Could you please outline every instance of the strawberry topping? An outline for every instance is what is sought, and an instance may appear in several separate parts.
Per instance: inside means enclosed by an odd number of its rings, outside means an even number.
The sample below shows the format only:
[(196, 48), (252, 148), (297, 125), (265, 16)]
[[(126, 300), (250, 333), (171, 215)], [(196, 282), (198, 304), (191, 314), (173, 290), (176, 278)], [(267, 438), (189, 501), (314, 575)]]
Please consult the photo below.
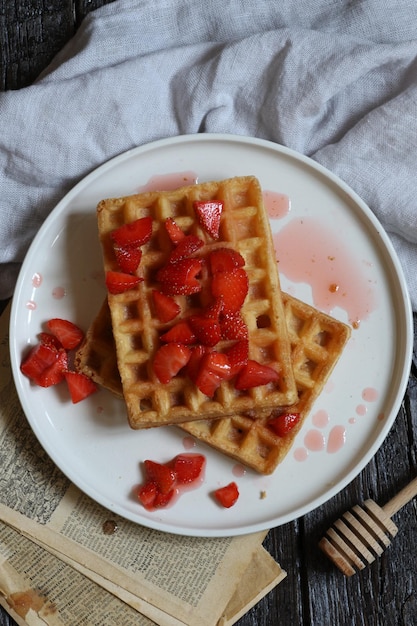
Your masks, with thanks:
[(178, 343), (167, 343), (160, 347), (156, 352), (153, 363), (153, 369), (155, 374), (160, 382), (166, 384), (186, 365), (191, 355), (190, 349), (185, 345)]
[(219, 232), (221, 216), (223, 209), (223, 203), (220, 201), (195, 201), (193, 204), (194, 209), (201, 226), (213, 239), (219, 239)]
[(218, 272), (213, 275), (211, 286), (212, 293), (215, 298), (223, 297), (223, 313), (237, 313), (241, 308), (248, 292), (249, 283), (247, 273), (243, 268), (238, 267), (231, 270), (222, 272)]
[(243, 390), (267, 384), (271, 382), (276, 382), (279, 378), (277, 371), (271, 367), (261, 364), (254, 360), (249, 359), (244, 367), (240, 371), (235, 382), (235, 388), (239, 390)]
[(291, 431), (299, 422), (301, 418), (300, 413), (284, 413), (274, 417), (268, 421), (268, 427), (276, 434), (280, 437), (283, 437)]
[(216, 499), (223, 507), (228, 508), (232, 507), (236, 502), (239, 496), (239, 492), (236, 482), (232, 482), (227, 485), (218, 489), (214, 492), (214, 496)]
[(71, 399), (74, 404), (83, 400), (98, 390), (97, 385), (88, 377), (82, 373), (78, 372), (69, 371), (65, 372), (65, 377), (68, 387), (70, 393)]
[(80, 344), (84, 337), (84, 333), (80, 328), (70, 321), (58, 318), (54, 318), (48, 321), (46, 325), (50, 331), (59, 341), (63, 348), (70, 350), (75, 348)]
[(169, 237), (171, 241), (175, 245), (177, 244), (186, 236), (183, 230), (180, 228), (172, 217), (168, 217), (165, 221), (165, 227), (167, 231)]
[(137, 490), (137, 495), (139, 502), (143, 505), (146, 510), (151, 511), (165, 507), (179, 494), (180, 489), (188, 489), (199, 484), (202, 480), (205, 466), (205, 458), (203, 455), (194, 453), (184, 453), (177, 456), (167, 463), (163, 464), (150, 460), (145, 460), (143, 465), (145, 474), (144, 481)]
[(245, 264), (245, 260), (239, 252), (231, 248), (217, 248), (211, 251), (208, 258), (210, 267), (212, 274), (219, 272), (228, 271), (232, 270), (236, 267), (243, 267)]
[(152, 217), (144, 217), (122, 225), (111, 233), (111, 237), (115, 245), (119, 247), (130, 247), (143, 245), (150, 240), (152, 233)]
[(181, 309), (178, 303), (171, 297), (161, 293), (157, 290), (153, 290), (152, 293), (153, 303), (156, 316), (162, 323), (170, 322), (180, 313)]
[(230, 364), (227, 356), (223, 353), (214, 351), (208, 353), (202, 357), (195, 383), (202, 393), (203, 393), (209, 397), (213, 397), (215, 392), (223, 380), (227, 380), (230, 376)]
[(156, 277), (160, 283), (162, 292), (168, 295), (190, 295), (201, 291), (201, 284), (196, 278), (201, 272), (203, 261), (198, 258), (184, 258), (174, 262), (168, 263), (159, 270)]
[(131, 289), (137, 286), (144, 279), (133, 275), (115, 271), (107, 271), (105, 280), (107, 289), (108, 289), (109, 293), (114, 295), (122, 293)]
[(117, 262), (120, 269), (123, 273), (129, 274), (133, 274), (139, 267), (142, 256), (142, 251), (139, 247), (127, 246), (126, 247), (120, 246), (115, 246), (114, 248)]

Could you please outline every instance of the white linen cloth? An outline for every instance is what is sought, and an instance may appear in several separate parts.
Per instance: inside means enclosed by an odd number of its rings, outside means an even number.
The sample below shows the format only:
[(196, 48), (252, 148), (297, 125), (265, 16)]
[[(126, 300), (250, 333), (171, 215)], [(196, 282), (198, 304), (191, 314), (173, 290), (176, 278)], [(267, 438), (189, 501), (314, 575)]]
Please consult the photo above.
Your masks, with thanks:
[(392, 239), (405, 272), (414, 310), (417, 304), (417, 3), (413, 0), (165, 0), (118, 0), (88, 15), (73, 39), (61, 52), (34, 85), (0, 95), (0, 299), (11, 296), (19, 268), (28, 246), (45, 218), (66, 192), (92, 169), (125, 150), (163, 137), (200, 132), (231, 133), (268, 139), (312, 157), (347, 182), (375, 212)]

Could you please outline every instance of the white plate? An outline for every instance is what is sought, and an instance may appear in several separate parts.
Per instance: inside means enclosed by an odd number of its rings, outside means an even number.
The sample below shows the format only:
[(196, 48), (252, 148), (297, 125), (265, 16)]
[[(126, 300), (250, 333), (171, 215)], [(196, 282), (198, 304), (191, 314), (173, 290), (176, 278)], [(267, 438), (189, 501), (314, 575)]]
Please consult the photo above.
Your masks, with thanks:
[[(115, 513), (143, 525), (168, 532), (199, 536), (223, 536), (243, 534), (269, 528), (291, 521), (320, 505), (348, 484), (372, 458), (386, 436), (398, 412), (408, 379), (412, 346), (412, 316), (404, 279), (396, 256), (385, 232), (365, 204), (340, 180), (309, 159), (268, 141), (223, 135), (194, 135), (168, 139), (134, 149), (104, 164), (78, 184), (54, 209), (34, 240), (24, 262), (13, 300), (10, 341), (11, 357), (16, 386), (25, 414), (42, 446), (58, 466), (81, 490)], [(271, 477), (264, 477), (249, 471), (243, 474), (235, 462), (199, 443), (193, 448), (206, 454), (207, 468), (204, 485), (181, 496), (174, 506), (158, 512), (147, 513), (132, 496), (132, 488), (142, 480), (140, 464), (146, 457), (163, 462), (183, 451), (187, 443), (182, 430), (171, 427), (140, 432), (128, 428), (122, 403), (103, 390), (78, 405), (71, 405), (64, 388), (37, 389), (18, 371), (23, 352), (34, 343), (43, 323), (50, 317), (65, 317), (87, 329), (105, 294), (102, 278), (101, 255), (96, 231), (95, 206), (101, 198), (134, 193), (157, 175), (163, 183), (179, 181), (183, 176), (201, 181), (253, 174), (259, 178), (263, 189), (283, 194), (292, 208), (278, 219), (271, 218), (272, 231), (276, 235), (282, 286), (291, 293), (323, 308), (343, 321), (361, 320), (332, 376), (329, 385), (318, 400), (288, 456)], [(232, 480), (237, 480), (241, 494), (235, 506), (227, 510), (217, 506), (209, 493)], [(339, 285), (339, 291), (329, 291), (329, 284)]]

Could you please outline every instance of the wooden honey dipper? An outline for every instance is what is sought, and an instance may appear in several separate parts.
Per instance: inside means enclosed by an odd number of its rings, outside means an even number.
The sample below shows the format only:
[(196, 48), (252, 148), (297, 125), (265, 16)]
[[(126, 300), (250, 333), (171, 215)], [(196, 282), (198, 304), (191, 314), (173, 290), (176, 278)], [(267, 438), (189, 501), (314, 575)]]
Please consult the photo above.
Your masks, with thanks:
[(395, 537), (398, 531), (397, 527), (390, 518), (397, 512), (417, 494), (417, 476), (385, 505), (381, 507), (370, 499), (366, 500), (362, 506), (356, 505), (333, 524), (319, 543), (320, 548), (346, 576), (351, 576), (371, 563), (391, 544), (388, 536)]

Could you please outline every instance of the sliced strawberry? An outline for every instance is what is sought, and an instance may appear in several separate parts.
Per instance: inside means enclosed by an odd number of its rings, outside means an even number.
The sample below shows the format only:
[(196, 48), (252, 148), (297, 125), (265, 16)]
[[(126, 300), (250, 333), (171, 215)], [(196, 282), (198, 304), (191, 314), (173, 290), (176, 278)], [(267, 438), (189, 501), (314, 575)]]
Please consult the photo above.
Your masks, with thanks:
[(46, 324), (48, 328), (66, 350), (70, 350), (76, 348), (81, 342), (84, 337), (84, 333), (80, 328), (70, 321), (58, 318), (54, 318), (49, 320)]
[(219, 239), (219, 232), (221, 216), (223, 209), (223, 202), (219, 201), (195, 201), (193, 204), (194, 209), (201, 226), (213, 239)]
[(52, 348), (52, 349), (59, 350), (63, 347), (61, 343), (56, 336), (51, 333), (46, 332), (42, 331), (39, 335), (39, 339), (42, 344)]
[(183, 230), (180, 228), (172, 217), (168, 217), (165, 221), (165, 227), (167, 231), (169, 237), (171, 241), (175, 245), (177, 244), (186, 236)]
[(203, 260), (196, 258), (183, 258), (174, 263), (168, 263), (158, 271), (156, 277), (161, 285), (161, 291), (168, 295), (190, 295), (201, 291), (201, 284), (196, 278), (201, 271), (203, 264)]
[(248, 340), (239, 340), (225, 351), (229, 361), (231, 369), (230, 373), (230, 377), (232, 377), (238, 373), (248, 362), (249, 344)]
[(248, 292), (249, 281), (246, 271), (239, 267), (232, 270), (223, 272), (217, 272), (213, 277), (211, 285), (212, 295), (216, 298), (222, 297), (224, 305), (223, 310), (224, 314), (231, 313), (235, 313), (240, 310)]
[(208, 353), (202, 357), (198, 373), (195, 382), (200, 391), (209, 397), (213, 397), (215, 392), (223, 380), (227, 380), (230, 376), (230, 365), (227, 357), (225, 354), (214, 351)]
[(185, 453), (177, 455), (173, 462), (173, 469), (176, 475), (177, 483), (180, 484), (189, 484), (197, 480), (201, 475), (205, 466), (205, 458), (203, 455), (196, 453)]
[(191, 353), (190, 349), (185, 345), (177, 343), (167, 343), (158, 349), (155, 355), (153, 363), (153, 369), (156, 376), (161, 383), (166, 384), (186, 365), (190, 357)]
[(115, 246), (114, 248), (117, 262), (120, 269), (123, 273), (129, 274), (133, 274), (139, 267), (142, 256), (142, 251), (139, 247), (131, 246)]
[(72, 402), (75, 404), (83, 400), (98, 390), (97, 385), (92, 380), (82, 373), (78, 372), (67, 371), (64, 375), (68, 386)]
[(202, 357), (208, 352), (208, 348), (202, 345), (198, 344), (191, 349), (191, 353), (190, 358), (186, 366), (186, 374), (194, 384), (197, 378), (200, 367)]
[(240, 340), (247, 339), (249, 334), (247, 325), (241, 315), (239, 311), (235, 313), (230, 313), (220, 316), (220, 323), (222, 338), (228, 340)]
[(157, 491), (157, 493), (154, 501), (153, 506), (154, 509), (163, 508), (167, 506), (175, 495), (176, 491), (174, 488), (166, 494), (163, 494)]
[(169, 262), (174, 262), (186, 257), (189, 257), (202, 247), (204, 243), (200, 238), (194, 235), (187, 235), (180, 240), (172, 252), (169, 257)]
[(158, 491), (163, 494), (167, 494), (174, 487), (176, 480), (176, 475), (173, 469), (164, 464), (159, 463), (151, 460), (145, 460), (144, 463), (146, 478), (146, 482), (150, 481), (156, 484)]
[(137, 496), (139, 500), (144, 507), (146, 509), (150, 511), (154, 510), (154, 503), (158, 492), (156, 483), (148, 482), (139, 487), (137, 491)]
[(181, 309), (179, 304), (171, 297), (156, 290), (152, 290), (152, 295), (154, 308), (157, 318), (163, 323), (171, 321), (180, 313)]
[(239, 492), (237, 484), (234, 482), (232, 482), (227, 485), (218, 489), (213, 493), (217, 501), (225, 508), (229, 508), (235, 504), (239, 496)]
[(284, 413), (269, 420), (267, 425), (272, 431), (280, 437), (283, 437), (291, 431), (299, 422), (301, 418), (300, 413)]
[(215, 318), (207, 317), (203, 315), (194, 315), (189, 318), (189, 324), (198, 342), (204, 345), (204, 346), (213, 347), (220, 341), (221, 335), (220, 324)]
[(54, 347), (40, 343), (34, 346), (23, 360), (20, 367), (21, 372), (36, 383), (43, 371), (52, 366), (57, 360), (60, 352)]
[(127, 247), (140, 246), (148, 242), (152, 234), (152, 217), (144, 217), (123, 225), (111, 233), (111, 237), (115, 245), (123, 248)]
[(222, 314), (223, 308), (223, 299), (221, 298), (217, 298), (213, 303), (206, 307), (203, 311), (204, 316), (208, 318), (212, 318), (217, 320), (218, 322), (221, 312)]
[(180, 321), (166, 332), (160, 336), (160, 340), (167, 343), (178, 343), (186, 345), (190, 345), (196, 342), (196, 336), (190, 324), (186, 321)]
[(105, 280), (106, 286), (109, 292), (114, 295), (122, 293), (131, 289), (137, 286), (143, 279), (139, 277), (133, 275), (115, 271), (107, 271)]
[(237, 251), (231, 248), (218, 248), (211, 251), (208, 258), (211, 272), (213, 274), (220, 272), (233, 270), (236, 267), (242, 267), (245, 265), (245, 261), (242, 255)]
[(243, 390), (267, 384), (271, 382), (276, 382), (279, 378), (277, 371), (271, 367), (261, 364), (254, 360), (249, 359), (244, 367), (239, 371), (235, 384), (235, 388), (239, 390)]
[(59, 351), (57, 360), (51, 365), (41, 372), (36, 382), (42, 387), (49, 387), (57, 384), (64, 380), (65, 374), (68, 368), (68, 357), (67, 353), (64, 349), (60, 349)]

